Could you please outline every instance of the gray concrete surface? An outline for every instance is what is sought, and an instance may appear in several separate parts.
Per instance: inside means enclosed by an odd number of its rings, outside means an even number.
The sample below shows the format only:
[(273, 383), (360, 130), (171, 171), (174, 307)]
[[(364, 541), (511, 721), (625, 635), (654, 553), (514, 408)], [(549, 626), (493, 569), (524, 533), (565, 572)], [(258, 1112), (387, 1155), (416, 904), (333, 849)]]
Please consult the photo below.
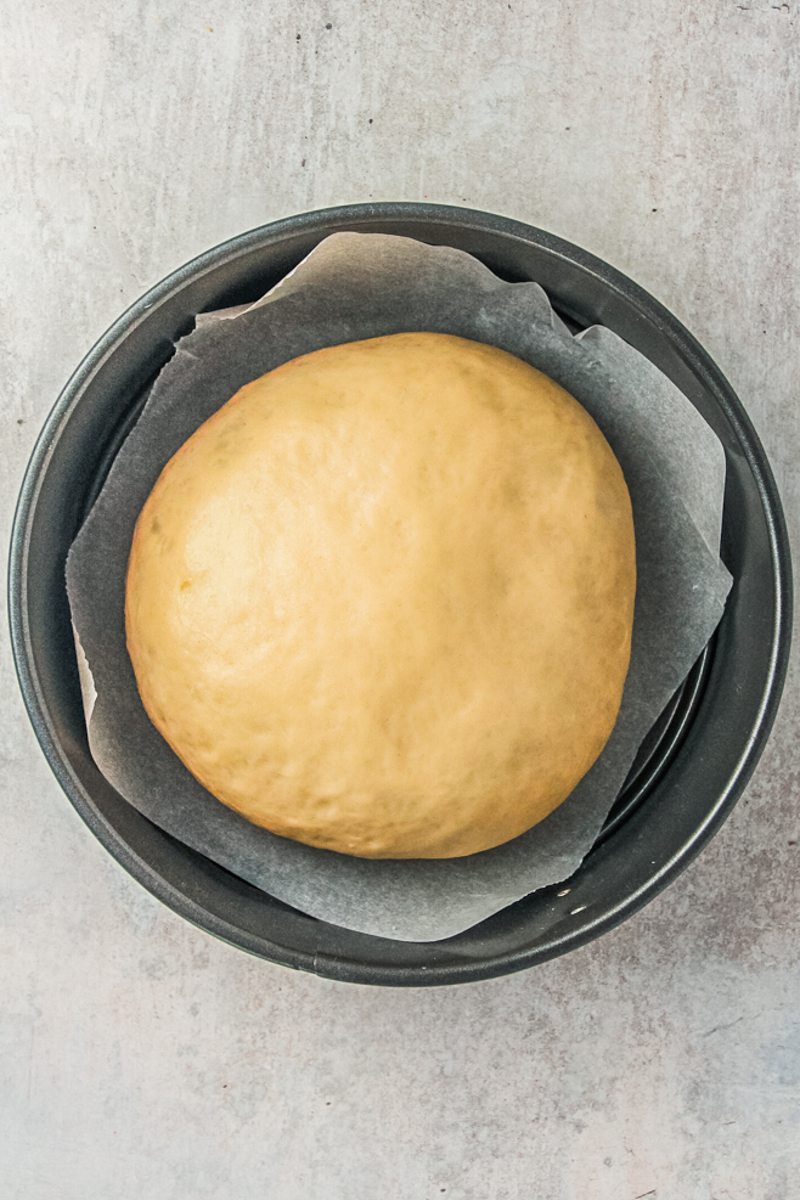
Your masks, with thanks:
[[(34, 744), (3, 645), (0, 838), (0, 1192), (5, 1200), (314, 1200), (635, 1200), (786, 1200), (800, 1195), (800, 1028), (798, 1024), (798, 674), (795, 668), (775, 734), (745, 798), (712, 846), (664, 896), (616, 932), (568, 958), (510, 979), (438, 992), (386, 992), (337, 985), (256, 962), (196, 931), (150, 898), (109, 859), (66, 803)], [(195, 253), (243, 229), (296, 210), (359, 198), (426, 198), (472, 205), (530, 220), (590, 248), (639, 280), (682, 318), (723, 366), (750, 410), (770, 453), (797, 539), (800, 508), (798, 388), (798, 3), (585, 0), (249, 2), (1, 0), (0, 51), (0, 352), (2, 356), (2, 537), (34, 435), (64, 379), (96, 336), (142, 290)]]

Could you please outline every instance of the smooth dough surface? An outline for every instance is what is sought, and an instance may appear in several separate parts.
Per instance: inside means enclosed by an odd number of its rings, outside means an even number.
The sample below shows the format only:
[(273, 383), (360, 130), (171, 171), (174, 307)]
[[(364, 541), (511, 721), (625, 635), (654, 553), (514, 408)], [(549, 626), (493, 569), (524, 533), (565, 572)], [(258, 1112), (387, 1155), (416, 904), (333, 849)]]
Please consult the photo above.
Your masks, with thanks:
[(501, 844), (535, 825), (564, 800), (599, 755), (616, 721), (629, 660), (635, 588), (634, 534), (629, 496), (620, 467), (598, 428), (580, 405), (551, 380), (505, 351), (439, 334), (400, 334), (324, 349), (289, 362), (245, 387), (191, 437), (166, 466), (139, 516), (130, 556), (126, 597), (127, 642), (142, 701), (152, 722), (195, 777), (218, 799), (276, 834), (357, 856), (388, 858), (463, 856)]

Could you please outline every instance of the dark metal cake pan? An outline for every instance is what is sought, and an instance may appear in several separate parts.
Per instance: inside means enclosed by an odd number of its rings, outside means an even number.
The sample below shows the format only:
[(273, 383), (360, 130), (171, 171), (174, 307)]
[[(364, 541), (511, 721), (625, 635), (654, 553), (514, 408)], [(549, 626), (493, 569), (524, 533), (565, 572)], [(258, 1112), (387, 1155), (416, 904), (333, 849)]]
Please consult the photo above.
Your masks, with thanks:
[[(183, 266), (147, 293), (116, 321), (75, 371), (45, 422), (22, 484), (12, 536), (9, 576), (11, 638), (23, 697), (44, 753), (71, 802), (111, 854), (151, 892), (198, 926), (264, 959), (342, 980), (387, 985), (430, 985), (476, 980), (522, 969), (580, 946), (628, 917), (674, 879), (719, 827), (739, 798), (764, 747), (778, 704), (788, 658), (791, 624), (791, 568), (783, 514), (767, 459), (742, 405), (717, 366), (675, 317), (624, 275), (581, 249), (538, 229), (508, 219), (465, 209), (414, 203), (353, 205), (294, 216), (240, 235)], [(139, 413), (150, 385), (197, 313), (256, 298), (294, 266), (325, 236), (341, 230), (396, 233), (469, 251), (507, 280), (536, 280), (546, 289), (555, 308), (574, 327), (603, 323), (638, 349), (667, 374), (712, 425), (724, 447), (728, 464), (721, 553), (735, 580), (724, 615), (712, 643), (648, 741), (595, 847), (566, 885), (540, 891), (454, 938), (434, 943), (397, 942), (348, 931), (300, 913), (252, 887), (158, 830), (120, 797), (97, 770), (88, 749), (63, 573), (68, 550), (123, 437)]]

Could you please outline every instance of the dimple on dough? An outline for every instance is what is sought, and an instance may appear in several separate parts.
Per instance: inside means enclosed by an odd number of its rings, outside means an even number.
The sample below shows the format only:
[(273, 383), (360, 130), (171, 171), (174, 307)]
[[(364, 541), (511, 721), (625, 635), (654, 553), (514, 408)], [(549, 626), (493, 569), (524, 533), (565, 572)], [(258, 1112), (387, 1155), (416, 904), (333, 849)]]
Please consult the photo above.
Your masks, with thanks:
[(130, 555), (126, 599), (127, 643), (141, 697), (151, 721), (193, 775), (220, 801), (276, 834), (347, 854), (377, 858), (461, 857), (504, 843), (539, 822), (565, 799), (600, 754), (616, 720), (629, 661), (635, 587), (634, 531), (627, 487), (613, 453), (587, 412), (552, 380), (502, 350), (451, 336), (413, 332), (339, 345), (293, 360), (244, 387), (191, 437), (165, 467), (138, 519)]

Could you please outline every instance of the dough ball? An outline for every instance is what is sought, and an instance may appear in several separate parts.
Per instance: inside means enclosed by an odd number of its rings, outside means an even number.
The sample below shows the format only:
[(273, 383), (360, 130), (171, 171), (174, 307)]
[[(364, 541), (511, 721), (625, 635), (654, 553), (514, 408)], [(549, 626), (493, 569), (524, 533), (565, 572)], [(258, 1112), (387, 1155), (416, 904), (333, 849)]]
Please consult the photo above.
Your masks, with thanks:
[(413, 332), (339, 345), (295, 359), (244, 387), (193, 435), (167, 464), (139, 516), (130, 557), (125, 605), (128, 647), (142, 701), (152, 722), (189, 770), (218, 800), (278, 835), (347, 854), (377, 858), (433, 858), (469, 855), (511, 840), (543, 819), (565, 799), (597, 758), (616, 721), (629, 662), (635, 588), (634, 534), (629, 496), (620, 467), (598, 428), (578, 402), (546, 376), (501, 350), (455, 337)]

